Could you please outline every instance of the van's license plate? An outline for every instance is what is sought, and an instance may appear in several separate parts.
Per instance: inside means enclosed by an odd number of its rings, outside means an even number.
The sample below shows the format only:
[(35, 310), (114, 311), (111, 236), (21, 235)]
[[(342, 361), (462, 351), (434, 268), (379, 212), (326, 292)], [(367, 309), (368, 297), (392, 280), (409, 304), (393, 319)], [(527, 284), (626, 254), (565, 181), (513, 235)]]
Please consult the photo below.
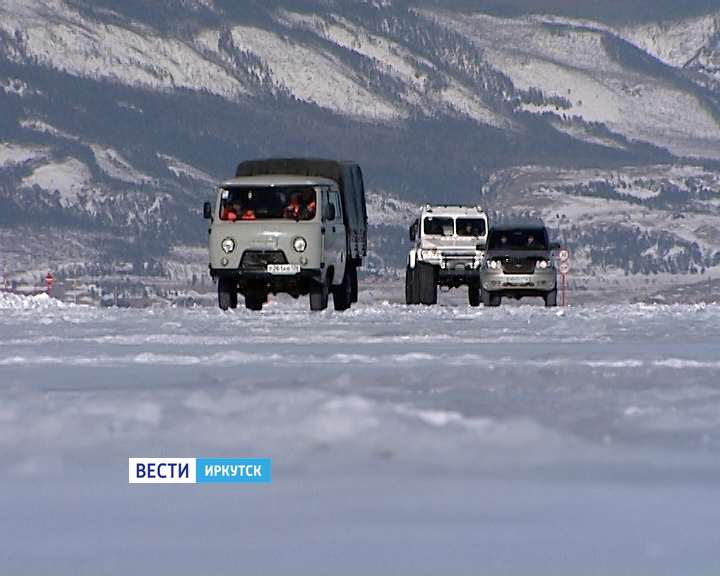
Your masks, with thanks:
[(300, 272), (300, 265), (294, 264), (267, 264), (267, 272), (271, 274), (286, 275), (296, 274)]

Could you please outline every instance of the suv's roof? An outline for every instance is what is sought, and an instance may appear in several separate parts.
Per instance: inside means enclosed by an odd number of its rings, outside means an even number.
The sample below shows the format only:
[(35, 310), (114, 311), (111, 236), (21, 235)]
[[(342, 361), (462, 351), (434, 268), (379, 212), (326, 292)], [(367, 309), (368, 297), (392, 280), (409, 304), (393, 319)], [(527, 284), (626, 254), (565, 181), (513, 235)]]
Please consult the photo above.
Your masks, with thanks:
[(455, 217), (460, 216), (483, 216), (487, 217), (482, 207), (478, 206), (443, 205), (436, 205), (434, 206), (428, 205), (423, 208), (422, 213), (423, 216), (429, 215), (436, 216), (451, 216)]
[(330, 179), (319, 177), (313, 177), (298, 175), (279, 175), (273, 174), (271, 175), (263, 175), (244, 177), (239, 177), (226, 180), (219, 184), (221, 188), (240, 186), (270, 186), (274, 185), (287, 186), (298, 185), (296, 186), (324, 185), (337, 187), (337, 183)]

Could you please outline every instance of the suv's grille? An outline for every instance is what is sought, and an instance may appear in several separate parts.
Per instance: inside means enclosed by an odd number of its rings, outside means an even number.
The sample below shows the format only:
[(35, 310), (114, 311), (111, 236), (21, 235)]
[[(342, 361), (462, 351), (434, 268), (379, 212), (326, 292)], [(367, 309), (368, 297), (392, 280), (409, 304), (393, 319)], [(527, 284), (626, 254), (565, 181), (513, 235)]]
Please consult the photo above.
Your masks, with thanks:
[(530, 274), (534, 273), (535, 267), (535, 259), (524, 259), (511, 258), (503, 263), (503, 272), (506, 274)]
[(286, 264), (287, 260), (285, 254), (281, 251), (256, 251), (246, 250), (243, 254), (241, 261), (241, 268), (260, 268), (264, 270), (267, 266), (267, 264)]

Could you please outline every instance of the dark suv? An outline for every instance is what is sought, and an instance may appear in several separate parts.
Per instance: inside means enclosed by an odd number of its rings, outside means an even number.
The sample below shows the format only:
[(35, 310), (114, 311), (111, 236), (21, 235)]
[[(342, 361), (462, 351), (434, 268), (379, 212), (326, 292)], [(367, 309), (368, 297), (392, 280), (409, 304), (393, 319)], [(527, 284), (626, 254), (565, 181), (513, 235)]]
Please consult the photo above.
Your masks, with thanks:
[(487, 247), (480, 273), (481, 287), (481, 300), (485, 306), (499, 306), (504, 296), (520, 299), (526, 296), (539, 296), (543, 298), (546, 306), (557, 306), (557, 276), (552, 251), (560, 248), (559, 243), (550, 243), (547, 230), (544, 226), (515, 226), (503, 225), (491, 228), (488, 235)]

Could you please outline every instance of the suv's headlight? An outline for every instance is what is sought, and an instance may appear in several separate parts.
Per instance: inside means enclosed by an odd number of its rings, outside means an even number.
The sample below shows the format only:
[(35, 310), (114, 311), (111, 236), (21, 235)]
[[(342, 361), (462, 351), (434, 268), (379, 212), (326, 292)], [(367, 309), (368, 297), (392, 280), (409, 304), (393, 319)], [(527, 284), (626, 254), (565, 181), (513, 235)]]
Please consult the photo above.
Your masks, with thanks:
[(488, 269), (494, 270), (498, 270), (500, 269), (502, 265), (501, 261), (497, 260), (487, 260), (485, 263), (485, 267)]
[(542, 259), (538, 259), (536, 262), (535, 267), (536, 269), (540, 269), (542, 270), (547, 269), (551, 267), (551, 263), (547, 260)]
[(235, 242), (231, 237), (230, 239), (229, 237), (222, 240), (221, 245), (222, 250), (226, 253), (231, 253), (235, 248)]
[(295, 251), (301, 253), (305, 251), (307, 246), (307, 244), (306, 240), (302, 237), (298, 236), (299, 237), (294, 238), (292, 243)]

